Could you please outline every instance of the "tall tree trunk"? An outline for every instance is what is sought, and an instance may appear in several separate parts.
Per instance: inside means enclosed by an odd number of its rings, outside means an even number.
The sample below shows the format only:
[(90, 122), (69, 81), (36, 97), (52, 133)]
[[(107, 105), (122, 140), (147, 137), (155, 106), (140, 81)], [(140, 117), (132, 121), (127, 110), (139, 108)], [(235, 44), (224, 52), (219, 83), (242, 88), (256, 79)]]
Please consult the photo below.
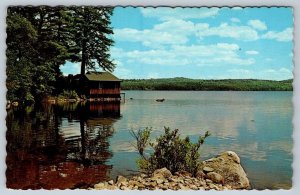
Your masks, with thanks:
[(86, 41), (84, 40), (83, 42), (82, 55), (81, 70), (81, 75), (83, 76), (85, 73), (85, 69), (87, 60), (86, 51)]

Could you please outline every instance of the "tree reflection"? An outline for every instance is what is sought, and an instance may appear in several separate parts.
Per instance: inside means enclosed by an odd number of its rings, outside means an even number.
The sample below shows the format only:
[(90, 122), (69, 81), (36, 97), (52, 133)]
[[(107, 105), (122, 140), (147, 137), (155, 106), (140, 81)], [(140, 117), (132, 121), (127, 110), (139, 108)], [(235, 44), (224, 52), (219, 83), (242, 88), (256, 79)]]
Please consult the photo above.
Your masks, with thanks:
[[(113, 123), (120, 118), (120, 103), (101, 104), (91, 103), (68, 103), (70, 104), (34, 106), (21, 109), (9, 110), (7, 114), (7, 159), (6, 157), (7, 169), (6, 173), (7, 179), (7, 187), (17, 189), (40, 189), (38, 188), (52, 189), (59, 188), (59, 189), (88, 187), (100, 181), (107, 180), (112, 165), (107, 165), (107, 161), (111, 158), (113, 154), (109, 149), (109, 139), (114, 133)], [(69, 135), (63, 127), (64, 120), (80, 126), (78, 135)], [(73, 131), (73, 126), (68, 128)]]

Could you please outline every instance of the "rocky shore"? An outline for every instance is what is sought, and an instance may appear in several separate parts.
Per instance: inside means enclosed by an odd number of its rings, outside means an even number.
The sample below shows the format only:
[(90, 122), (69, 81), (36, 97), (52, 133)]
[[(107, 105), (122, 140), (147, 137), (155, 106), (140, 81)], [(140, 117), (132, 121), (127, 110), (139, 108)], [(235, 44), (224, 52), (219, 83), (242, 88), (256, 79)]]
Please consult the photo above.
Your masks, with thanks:
[(173, 174), (166, 168), (159, 169), (148, 175), (142, 174), (128, 178), (122, 176), (118, 176), (115, 181), (111, 180), (106, 182), (102, 182), (95, 185), (93, 189), (102, 190), (104, 189), (113, 190), (119, 189), (124, 190), (210, 190), (212, 189), (217, 190), (248, 189), (250, 188), (250, 184), (246, 174), (240, 163), (240, 159), (236, 153), (231, 151), (226, 151), (213, 158), (203, 162), (194, 178), (190, 173), (184, 171)]

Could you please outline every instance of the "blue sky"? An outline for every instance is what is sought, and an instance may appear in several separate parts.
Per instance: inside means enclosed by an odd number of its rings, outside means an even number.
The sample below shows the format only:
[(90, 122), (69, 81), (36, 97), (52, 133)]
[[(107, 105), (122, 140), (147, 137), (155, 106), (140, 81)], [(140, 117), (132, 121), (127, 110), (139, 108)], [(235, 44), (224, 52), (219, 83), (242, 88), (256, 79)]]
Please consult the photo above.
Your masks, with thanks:
[[(114, 33), (113, 37), (115, 44), (111, 49), (111, 56), (116, 64), (115, 75), (122, 79), (137, 78), (164, 78), (181, 77), (205, 79), (247, 79), (251, 78), (256, 79), (282, 80), (293, 78), (293, 12), (292, 8), (192, 8), (148, 8), (116, 7), (111, 20)], [(61, 69), (64, 74), (80, 74), (80, 63), (74, 64), (68, 62)]]

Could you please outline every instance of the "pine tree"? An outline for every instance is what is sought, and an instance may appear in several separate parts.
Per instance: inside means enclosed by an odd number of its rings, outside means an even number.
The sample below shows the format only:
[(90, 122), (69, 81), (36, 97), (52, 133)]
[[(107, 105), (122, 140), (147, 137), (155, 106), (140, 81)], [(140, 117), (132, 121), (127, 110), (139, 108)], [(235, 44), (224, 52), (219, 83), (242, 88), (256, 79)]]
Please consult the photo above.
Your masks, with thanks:
[(73, 7), (71, 8), (74, 21), (75, 40), (77, 48), (74, 49), (75, 53), (71, 58), (73, 62), (81, 62), (81, 75), (85, 74), (86, 69), (91, 69), (102, 68), (103, 70), (114, 71), (115, 65), (110, 58), (109, 48), (114, 44), (113, 40), (109, 37), (113, 34), (113, 30), (110, 26), (110, 17), (112, 14), (113, 8), (103, 7), (95, 7), (83, 6), (81, 7)]

